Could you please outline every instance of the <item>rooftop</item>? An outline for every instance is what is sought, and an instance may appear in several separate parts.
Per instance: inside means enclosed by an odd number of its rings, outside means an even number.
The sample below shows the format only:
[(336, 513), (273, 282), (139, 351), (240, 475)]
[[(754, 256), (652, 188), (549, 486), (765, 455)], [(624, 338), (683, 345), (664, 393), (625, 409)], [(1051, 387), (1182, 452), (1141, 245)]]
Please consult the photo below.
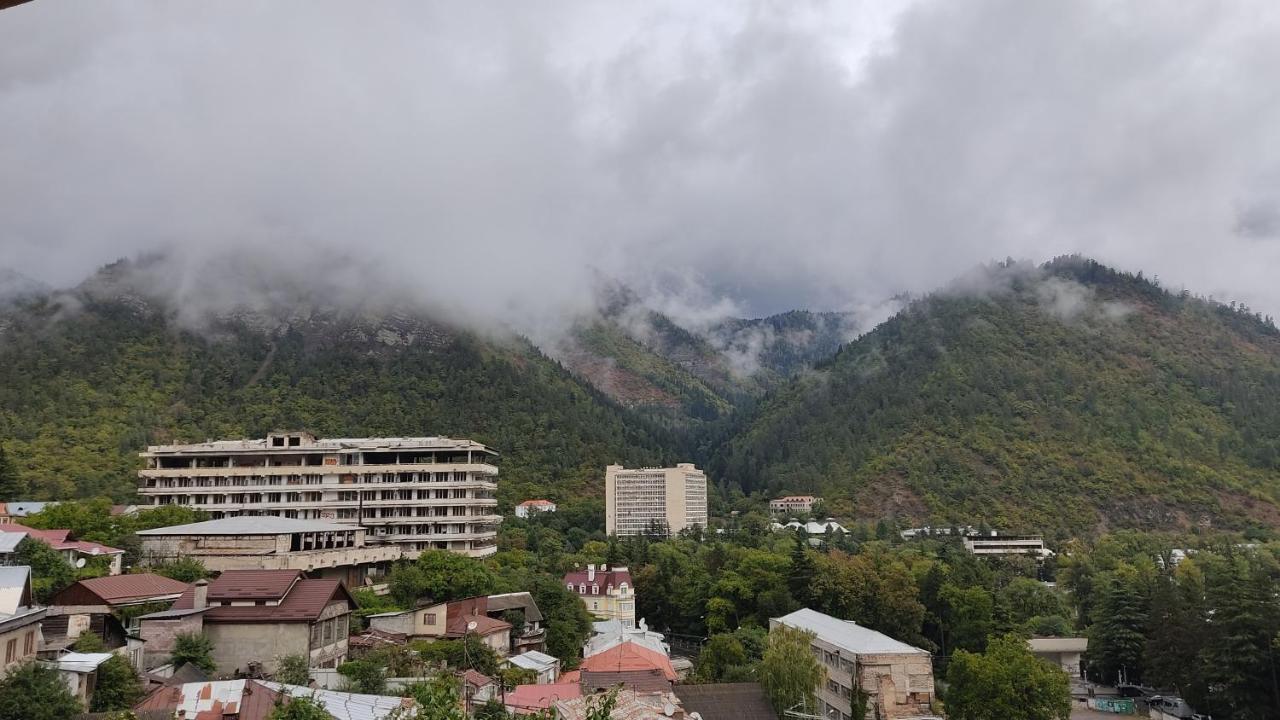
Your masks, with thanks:
[(537, 684), (519, 685), (505, 694), (505, 706), (518, 711), (534, 711), (549, 708), (556, 701), (577, 698), (581, 696), (581, 688), (577, 683), (566, 683), (552, 684)]
[(698, 712), (704, 720), (778, 720), (763, 689), (757, 682), (729, 683), (679, 685), (673, 690), (687, 713)]
[(1034, 652), (1084, 652), (1088, 645), (1088, 639), (1083, 637), (1076, 638), (1062, 637), (1048, 637), (1046, 638), (1031, 638), (1028, 642), (1030, 649)]
[(52, 605), (85, 604), (78, 602), (72, 602), (70, 598), (78, 586), (101, 599), (106, 604), (111, 604), (150, 598), (162, 598), (168, 596), (178, 596), (188, 588), (189, 584), (152, 573), (127, 574), (80, 580), (59, 592), (53, 599)]
[(792, 627), (813, 632), (822, 640), (855, 654), (927, 654), (927, 651), (897, 640), (880, 632), (806, 608), (775, 619), (779, 623)]
[(295, 697), (313, 697), (324, 704), (324, 709), (337, 720), (383, 720), (394, 710), (410, 701), (400, 697), (361, 694), (312, 688), (264, 681), (261, 684), (279, 693)]
[(73, 550), (81, 554), (92, 555), (125, 554), (124, 550), (110, 547), (94, 542), (69, 539), (70, 529), (36, 529), (14, 523), (0, 524), (0, 532), (5, 534), (24, 533), (28, 536), (42, 541), (58, 550)]
[[(309, 622), (318, 617), (329, 603), (342, 596), (354, 607), (354, 601), (340, 581), (329, 579), (307, 579), (297, 570), (228, 570), (208, 584), (207, 598), (210, 603), (204, 614), (205, 622), (249, 623), (256, 622), (280, 623), (285, 622)], [(149, 618), (177, 617), (175, 611), (194, 610), (194, 585), (176, 601), (170, 611), (150, 615)], [(212, 605), (216, 601), (233, 601), (238, 600), (276, 600), (279, 604), (267, 605)]]
[(273, 453), (357, 450), (410, 450), (414, 449), (469, 450), (489, 451), (484, 445), (471, 440), (433, 436), (429, 437), (343, 438), (315, 439), (300, 445), (284, 447), (270, 446), (266, 438), (260, 439), (221, 440), (198, 443), (149, 446), (143, 455), (190, 453), (269, 452)]
[(113, 653), (81, 653), (74, 652), (65, 654), (52, 661), (59, 670), (80, 673), (86, 673), (93, 672), (104, 662), (113, 657)]
[(559, 663), (558, 659), (547, 654), (536, 651), (530, 651), (525, 653), (514, 655), (508, 658), (509, 662), (515, 666), (536, 671), (556, 667)]
[(293, 533), (338, 532), (360, 530), (358, 526), (340, 524), (316, 520), (303, 520), (270, 516), (237, 516), (233, 517), (139, 531), (135, 534), (142, 536), (205, 535), (271, 535)]
[(658, 670), (670, 681), (675, 682), (678, 677), (668, 657), (661, 653), (636, 643), (627, 642), (618, 645), (583, 660), (579, 667), (581, 671), (600, 673), (633, 671), (640, 670)]

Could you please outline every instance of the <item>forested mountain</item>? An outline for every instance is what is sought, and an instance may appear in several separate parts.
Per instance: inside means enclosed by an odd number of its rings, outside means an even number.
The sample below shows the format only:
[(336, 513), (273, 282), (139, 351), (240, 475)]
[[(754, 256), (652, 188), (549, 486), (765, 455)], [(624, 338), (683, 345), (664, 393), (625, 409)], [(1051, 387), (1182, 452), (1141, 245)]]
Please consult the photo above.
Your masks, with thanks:
[(275, 428), (303, 428), (324, 436), (414, 435), (433, 434), (473, 438), (502, 452), (499, 499), (506, 503), (536, 494), (558, 499), (577, 494), (599, 494), (600, 469), (609, 462), (650, 464), (675, 460), (682, 443), (620, 407), (521, 339), (497, 341), (404, 312), (377, 315), (295, 304), (287, 315), (234, 314), (208, 318), (197, 330), (178, 320), (176, 308), (134, 280), (130, 262), (108, 267), (76, 291), (22, 301), (0, 310), (0, 437), (30, 498), (61, 498), (106, 495), (125, 500), (133, 490), (139, 450), (148, 443), (260, 436)]
[(1242, 309), (1167, 291), (1143, 278), (1072, 256), (1035, 268), (1009, 263), (961, 280), (953, 287), (917, 301), (878, 328), (850, 344), (816, 372), (802, 375), (759, 406), (719, 451), (713, 474), (751, 490), (814, 492), (828, 498), (832, 511), (867, 517), (897, 516), (914, 521), (987, 523), (1000, 528), (1073, 532), (1116, 526), (1189, 528), (1202, 524), (1280, 527), (1280, 333), (1270, 321)]
[(572, 371), (620, 403), (673, 426), (706, 430), (706, 424), (724, 419), (808, 367), (833, 355), (840, 345), (852, 337), (854, 318), (846, 313), (817, 313), (799, 310), (757, 319), (727, 319), (692, 330), (649, 308), (626, 288), (613, 287), (603, 292), (598, 313), (577, 323), (557, 346), (556, 353)]

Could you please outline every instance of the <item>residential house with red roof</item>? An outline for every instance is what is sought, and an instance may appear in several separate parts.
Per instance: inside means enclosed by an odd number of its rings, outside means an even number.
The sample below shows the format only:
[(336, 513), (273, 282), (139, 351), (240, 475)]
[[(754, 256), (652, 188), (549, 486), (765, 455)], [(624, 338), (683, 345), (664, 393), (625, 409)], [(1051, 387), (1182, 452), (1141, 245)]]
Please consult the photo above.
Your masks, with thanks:
[(203, 631), (214, 643), (213, 657), (219, 674), (257, 670), (272, 673), (281, 657), (298, 654), (308, 658), (311, 667), (335, 667), (347, 659), (349, 616), (357, 604), (341, 580), (305, 578), (299, 570), (231, 570), (210, 581), (197, 581), (182, 594), (169, 610), (140, 617), (140, 637), (146, 642), (144, 664), (149, 668), (163, 663), (172, 651), (176, 634)]
[(545, 499), (530, 499), (517, 504), (514, 509), (516, 517), (525, 518), (541, 512), (556, 512), (557, 506), (555, 503)]
[(69, 564), (77, 566), (80, 560), (89, 561), (98, 558), (106, 558), (109, 575), (119, 575), (122, 570), (122, 558), (126, 551), (93, 542), (77, 540), (70, 537), (71, 531), (67, 529), (36, 529), (12, 522), (0, 524), (0, 533), (8, 534), (23, 533), (28, 537), (44, 542), (63, 555)]
[(634, 585), (627, 567), (616, 567), (611, 570), (605, 564), (598, 567), (590, 563), (586, 569), (569, 572), (564, 576), (563, 581), (568, 589), (576, 593), (590, 614), (601, 620), (617, 620), (626, 628), (635, 628), (635, 604)]
[(590, 693), (620, 685), (637, 691), (656, 692), (669, 692), (679, 678), (669, 658), (663, 654), (638, 643), (625, 642), (584, 659), (579, 668), (580, 685), (584, 693)]
[[(130, 630), (137, 632), (136, 618), (145, 613), (166, 609), (176, 601), (188, 587), (188, 583), (149, 573), (119, 575), (80, 580), (62, 589), (51, 599), (44, 625), (45, 643), (42, 656), (55, 657), (73, 644), (84, 634), (91, 633), (102, 639), (106, 649), (111, 650), (129, 645)], [(135, 666), (142, 667), (142, 642), (136, 641), (129, 649), (129, 655)]]
[[(545, 631), (542, 625), (543, 617), (529, 592), (520, 592), (496, 595), (471, 597), (444, 603), (421, 603), (413, 610), (391, 612), (371, 615), (367, 618), (371, 629), (384, 633), (396, 634), (413, 638), (460, 638), (473, 633), (503, 656), (544, 649)], [(519, 623), (518, 628), (504, 617)]]

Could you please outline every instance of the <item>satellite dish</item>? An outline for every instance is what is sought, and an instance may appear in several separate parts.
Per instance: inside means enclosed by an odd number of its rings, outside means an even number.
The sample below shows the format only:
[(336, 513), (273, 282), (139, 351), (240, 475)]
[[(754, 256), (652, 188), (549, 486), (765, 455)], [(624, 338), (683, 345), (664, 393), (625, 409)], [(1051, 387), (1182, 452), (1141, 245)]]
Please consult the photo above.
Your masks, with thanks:
[(478, 627), (478, 623), (475, 621), (469, 621), (467, 624), (467, 631), (474, 631)]
[(666, 703), (663, 708), (663, 712), (665, 716), (670, 717), (674, 716), (675, 710), (675, 706), (670, 703)]
[(86, 560), (84, 558), (80, 558), (76, 560), (75, 567), (79, 569), (84, 568), (86, 564)]

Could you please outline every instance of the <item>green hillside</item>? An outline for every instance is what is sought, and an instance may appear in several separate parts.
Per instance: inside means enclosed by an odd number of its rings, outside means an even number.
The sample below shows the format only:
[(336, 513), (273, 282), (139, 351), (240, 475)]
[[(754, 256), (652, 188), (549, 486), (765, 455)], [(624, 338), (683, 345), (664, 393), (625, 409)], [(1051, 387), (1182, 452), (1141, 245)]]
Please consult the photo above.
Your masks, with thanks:
[(558, 499), (601, 493), (597, 479), (607, 462), (652, 464), (675, 459), (676, 441), (647, 422), (634, 417), (524, 341), (496, 342), (412, 316), (392, 314), (373, 320), (353, 314), (308, 309), (279, 322), (251, 316), (217, 319), (196, 332), (174, 321), (174, 309), (128, 285), (128, 268), (114, 267), (87, 286), (95, 290), (25, 301), (0, 310), (0, 439), (32, 498), (86, 497), (106, 494), (124, 501), (133, 492), (138, 451), (147, 443), (261, 436), (275, 428), (303, 428), (323, 436), (415, 435), (434, 434), (477, 439), (502, 451), (499, 499), (505, 504), (536, 494)]
[(834, 510), (866, 517), (898, 516), (905, 521), (978, 522), (1009, 529), (1078, 532), (1107, 527), (1280, 526), (1280, 334), (1271, 323), (1242, 309), (1166, 292), (1153, 283), (1079, 258), (1062, 258), (1039, 268), (1007, 264), (916, 302), (877, 329), (845, 347), (818, 371), (799, 378), (764, 401), (719, 451), (713, 472), (750, 490), (813, 491), (826, 497)]

